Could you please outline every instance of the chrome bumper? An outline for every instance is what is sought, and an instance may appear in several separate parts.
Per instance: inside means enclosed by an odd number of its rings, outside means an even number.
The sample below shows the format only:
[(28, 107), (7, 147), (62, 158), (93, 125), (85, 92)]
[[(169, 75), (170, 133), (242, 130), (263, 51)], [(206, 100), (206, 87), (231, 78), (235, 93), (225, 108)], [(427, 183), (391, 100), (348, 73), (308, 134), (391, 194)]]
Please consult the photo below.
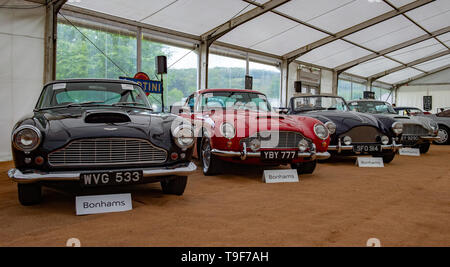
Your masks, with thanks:
[[(328, 148), (328, 151), (336, 151), (339, 153), (341, 153), (343, 151), (352, 151), (354, 147), (353, 145), (342, 145), (340, 140), (339, 139), (338, 145), (334, 146), (330, 145)], [(401, 144), (397, 144), (394, 140), (393, 143), (389, 145), (381, 145), (381, 149), (384, 150), (391, 150), (395, 152), (396, 152), (402, 148), (404, 146)]]
[[(220, 150), (216, 149), (212, 149), (211, 153), (217, 156), (224, 157), (240, 157), (241, 160), (244, 160), (248, 158), (260, 158), (261, 156), (261, 152), (248, 152), (247, 149), (245, 142), (243, 145), (243, 149), (241, 152), (231, 151)], [(310, 158), (313, 160), (317, 160), (315, 159), (322, 160), (327, 159), (331, 156), (329, 152), (315, 152), (315, 146), (311, 152), (298, 152), (298, 158)]]
[[(66, 171), (68, 172), (58, 172), (40, 173), (36, 172), (32, 173), (23, 173), (17, 169), (11, 169), (8, 171), (8, 175), (13, 181), (21, 183), (28, 183), (42, 181), (78, 181), (82, 172)], [(189, 174), (193, 172), (197, 169), (196, 165), (191, 161), (188, 166), (182, 167), (172, 168), (151, 168), (143, 169), (143, 174), (144, 178), (152, 177), (165, 176), (184, 176)], [(110, 171), (109, 169), (104, 171)], [(97, 172), (98, 170), (92, 171)]]
[(419, 139), (425, 141), (439, 141), (440, 139), (440, 137), (438, 136), (420, 136)]

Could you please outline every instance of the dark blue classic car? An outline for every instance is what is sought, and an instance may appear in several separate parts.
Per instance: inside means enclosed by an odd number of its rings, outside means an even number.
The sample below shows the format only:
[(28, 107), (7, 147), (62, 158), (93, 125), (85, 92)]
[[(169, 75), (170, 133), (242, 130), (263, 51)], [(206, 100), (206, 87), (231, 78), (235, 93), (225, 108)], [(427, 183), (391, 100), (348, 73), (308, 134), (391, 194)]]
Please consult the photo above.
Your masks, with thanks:
[(77, 183), (84, 187), (137, 184), (152, 182), (160, 182), (164, 193), (180, 195), (184, 192), (187, 181), (187, 175), (196, 169), (195, 164), (191, 162), (192, 150), (194, 142), (193, 131), (189, 125), (184, 123), (180, 117), (172, 114), (156, 113), (151, 109), (145, 94), (139, 85), (132, 82), (120, 80), (64, 80), (49, 83), (44, 87), (33, 113), (23, 118), (15, 125), (12, 135), (12, 150), (15, 167), (9, 171), (9, 177), (18, 183), (19, 202), (24, 205), (32, 205), (41, 202), (41, 186), (49, 182), (69, 181)]
[(328, 150), (332, 156), (341, 155), (345, 156), (366, 155), (370, 155), (382, 157), (385, 163), (391, 162), (394, 158), (397, 152), (402, 146), (399, 142), (403, 129), (402, 123), (388, 117), (377, 118), (371, 115), (357, 112), (352, 112), (343, 98), (337, 96), (319, 95), (301, 95), (291, 98), (288, 111), (291, 114), (312, 117), (322, 121), (328, 129), (331, 135), (330, 143)]

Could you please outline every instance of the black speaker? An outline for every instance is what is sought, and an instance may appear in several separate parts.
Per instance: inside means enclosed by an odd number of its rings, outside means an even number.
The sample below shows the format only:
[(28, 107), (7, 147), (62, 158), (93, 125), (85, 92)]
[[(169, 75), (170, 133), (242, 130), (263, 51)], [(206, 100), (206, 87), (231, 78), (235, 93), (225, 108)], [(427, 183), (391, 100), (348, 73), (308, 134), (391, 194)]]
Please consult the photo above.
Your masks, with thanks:
[(424, 96), (423, 99), (423, 109), (426, 111), (431, 111), (432, 109), (432, 96)]
[(246, 75), (245, 78), (245, 89), (252, 90), (253, 88), (253, 77), (251, 76)]
[(294, 88), (296, 93), (302, 93), (302, 82), (300, 81), (295, 81), (294, 84)]
[(375, 98), (375, 92), (368, 91), (364, 91), (363, 94), (363, 98), (366, 99), (370, 99), (374, 100)]
[(155, 69), (157, 74), (167, 74), (167, 57), (165, 56), (157, 56), (155, 62)]

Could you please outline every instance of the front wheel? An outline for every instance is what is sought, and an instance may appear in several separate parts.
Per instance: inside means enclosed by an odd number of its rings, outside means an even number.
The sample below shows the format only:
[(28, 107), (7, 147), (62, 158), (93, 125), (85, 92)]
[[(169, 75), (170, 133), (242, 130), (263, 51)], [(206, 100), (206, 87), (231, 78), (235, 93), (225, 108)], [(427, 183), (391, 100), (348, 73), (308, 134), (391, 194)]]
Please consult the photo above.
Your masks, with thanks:
[(297, 169), (297, 172), (299, 175), (304, 174), (311, 174), (313, 173), (315, 169), (317, 164), (317, 160), (313, 160), (315, 161), (296, 163), (292, 163), (291, 165), (292, 169)]
[(36, 183), (24, 184), (20, 184), (19, 182), (18, 187), (18, 194), (19, 202), (24, 206), (29, 206), (39, 204), (42, 200), (42, 188), (40, 184)]
[(179, 195), (183, 195), (184, 192), (187, 184), (187, 176), (178, 176), (164, 180), (161, 181), (161, 185), (163, 193), (166, 194)]
[(201, 147), (200, 156), (200, 160), (202, 164), (202, 168), (204, 175), (209, 176), (214, 175), (221, 172), (221, 163), (220, 159), (218, 159), (212, 154), (212, 150), (210, 140), (208, 137), (204, 136), (201, 141), (201, 144), (200, 149)]
[(391, 162), (392, 162), (395, 157), (396, 154), (395, 153), (391, 153), (389, 154), (385, 154), (382, 156), (383, 160), (383, 162), (387, 164)]
[(444, 126), (439, 126), (439, 130), (438, 135), (440, 138), (440, 140), (438, 141), (434, 141), (435, 144), (441, 145), (445, 145), (450, 143), (449, 135), (450, 133), (449, 128), (448, 128)]

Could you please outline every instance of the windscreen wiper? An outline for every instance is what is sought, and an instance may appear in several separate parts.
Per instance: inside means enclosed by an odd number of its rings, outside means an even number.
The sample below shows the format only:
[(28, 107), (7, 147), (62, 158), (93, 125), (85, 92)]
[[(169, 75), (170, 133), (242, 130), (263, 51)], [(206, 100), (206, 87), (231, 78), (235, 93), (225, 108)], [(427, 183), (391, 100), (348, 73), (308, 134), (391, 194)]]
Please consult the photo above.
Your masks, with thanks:
[(71, 103), (66, 105), (62, 105), (49, 107), (35, 109), (35, 111), (46, 110), (57, 109), (62, 108), (79, 107), (84, 106), (82, 105), (98, 104), (105, 103), (102, 101), (87, 101), (89, 102), (75, 103)]
[(142, 105), (142, 103), (136, 102), (118, 102), (113, 104), (112, 105), (112, 106), (133, 107), (133, 108), (144, 109), (148, 110), (153, 111), (153, 109), (149, 107), (138, 106), (138, 105)]

